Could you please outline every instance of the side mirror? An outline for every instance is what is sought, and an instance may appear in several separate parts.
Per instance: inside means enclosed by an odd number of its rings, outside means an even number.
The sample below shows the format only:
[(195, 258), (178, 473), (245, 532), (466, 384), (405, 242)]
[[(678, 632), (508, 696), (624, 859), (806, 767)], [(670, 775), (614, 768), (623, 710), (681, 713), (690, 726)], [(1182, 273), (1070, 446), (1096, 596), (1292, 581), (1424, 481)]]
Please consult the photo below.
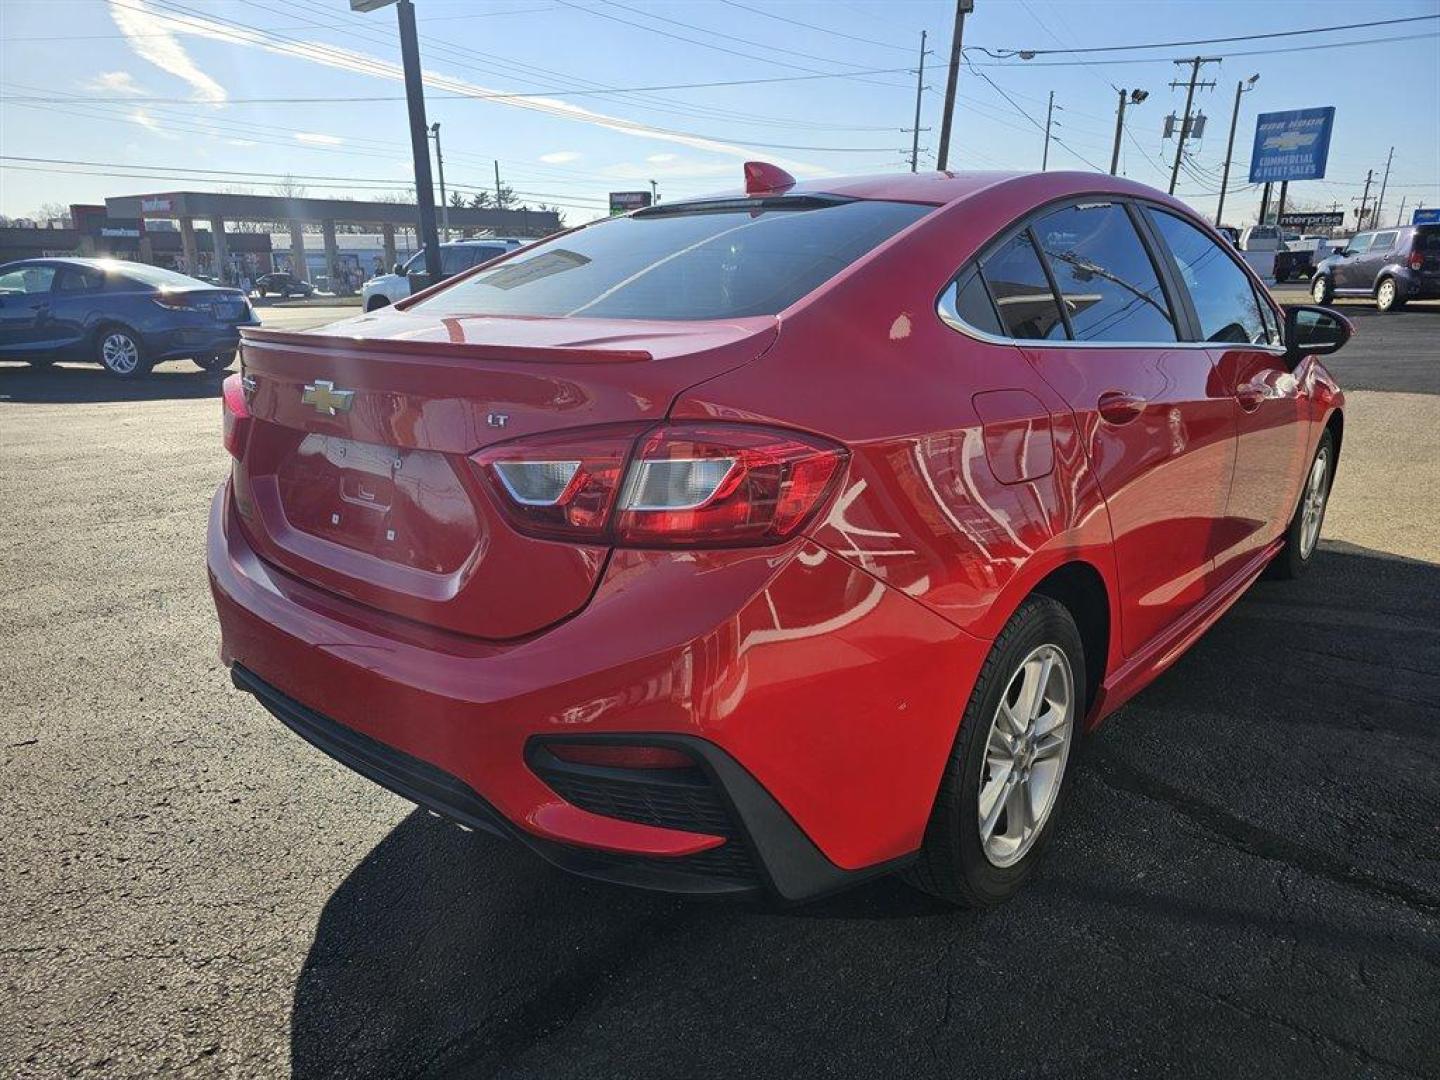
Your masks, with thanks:
[(1332, 309), (1309, 305), (1286, 305), (1285, 310), (1285, 325), (1286, 359), (1292, 370), (1306, 356), (1332, 355), (1345, 345), (1352, 335), (1353, 327), (1349, 320)]

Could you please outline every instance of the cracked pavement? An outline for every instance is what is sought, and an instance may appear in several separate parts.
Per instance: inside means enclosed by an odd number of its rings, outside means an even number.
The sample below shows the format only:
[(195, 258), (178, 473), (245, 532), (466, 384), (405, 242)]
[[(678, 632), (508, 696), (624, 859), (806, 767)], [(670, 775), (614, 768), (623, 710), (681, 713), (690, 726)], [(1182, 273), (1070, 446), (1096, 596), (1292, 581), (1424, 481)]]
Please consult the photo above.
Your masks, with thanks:
[(682, 900), (575, 881), (503, 841), (459, 831), (334, 765), (230, 687), (219, 662), (202, 558), (207, 499), (225, 468), (215, 379), (171, 363), (133, 388), (78, 366), (43, 375), (0, 365), (0, 701), (0, 1071), (9, 1076), (580, 1077), (1440, 1077), (1440, 414), (1440, 312), (1421, 309), (1382, 320), (1357, 307), (1360, 334), (1331, 366), (1353, 393), (1321, 563), (1302, 583), (1261, 582), (1186, 656), (1085, 745), (1048, 859), (1018, 900), (989, 912), (952, 911), (889, 879), (796, 909)]

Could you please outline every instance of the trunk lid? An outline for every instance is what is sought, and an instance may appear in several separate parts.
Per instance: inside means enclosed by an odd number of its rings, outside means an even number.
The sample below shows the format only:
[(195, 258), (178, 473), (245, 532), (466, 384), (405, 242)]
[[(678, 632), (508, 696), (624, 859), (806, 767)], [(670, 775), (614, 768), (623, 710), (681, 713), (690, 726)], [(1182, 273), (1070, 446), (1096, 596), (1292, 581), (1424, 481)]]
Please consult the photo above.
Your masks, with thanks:
[(502, 639), (531, 634), (573, 613), (588, 602), (609, 548), (530, 538), (512, 529), (469, 456), (491, 445), (523, 436), (602, 424), (659, 422), (679, 391), (761, 355), (778, 333), (774, 317), (698, 322), (539, 318), (437, 317), (386, 309), (308, 333), (243, 328), (242, 364), (253, 422), (234, 484), (236, 510), (258, 555), (276, 567), (335, 594), (426, 624), (483, 638)]

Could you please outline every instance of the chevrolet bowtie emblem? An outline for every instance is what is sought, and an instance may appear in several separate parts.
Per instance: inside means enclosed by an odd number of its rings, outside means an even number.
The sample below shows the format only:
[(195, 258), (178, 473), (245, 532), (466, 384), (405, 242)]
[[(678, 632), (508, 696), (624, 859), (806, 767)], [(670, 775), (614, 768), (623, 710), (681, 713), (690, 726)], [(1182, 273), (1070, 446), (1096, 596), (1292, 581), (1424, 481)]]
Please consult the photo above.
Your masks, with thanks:
[(316, 383), (306, 385), (302, 397), (302, 403), (313, 407), (317, 412), (333, 416), (340, 412), (345, 412), (351, 409), (355, 392), (351, 390), (338, 390), (330, 380), (316, 380)]

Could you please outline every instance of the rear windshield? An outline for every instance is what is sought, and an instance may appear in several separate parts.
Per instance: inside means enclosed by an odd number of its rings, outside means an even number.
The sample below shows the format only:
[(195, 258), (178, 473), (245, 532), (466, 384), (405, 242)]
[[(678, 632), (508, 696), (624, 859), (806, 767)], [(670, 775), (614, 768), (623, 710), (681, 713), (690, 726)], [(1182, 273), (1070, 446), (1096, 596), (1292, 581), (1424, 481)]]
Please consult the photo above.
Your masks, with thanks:
[(1430, 227), (1431, 228), (1422, 227), (1416, 229), (1413, 245), (1416, 251), (1440, 253), (1440, 226)]
[(748, 202), (741, 200), (710, 209), (661, 210), (608, 220), (533, 246), (489, 270), (466, 279), (415, 306), (429, 313), (516, 316), (569, 316), (674, 320), (724, 319), (776, 313), (807, 294), (885, 240), (933, 210), (931, 206), (879, 201), (834, 201), (799, 197)]
[(185, 275), (162, 268), (143, 264), (105, 260), (98, 264), (131, 282), (165, 288), (210, 288), (206, 283)]

